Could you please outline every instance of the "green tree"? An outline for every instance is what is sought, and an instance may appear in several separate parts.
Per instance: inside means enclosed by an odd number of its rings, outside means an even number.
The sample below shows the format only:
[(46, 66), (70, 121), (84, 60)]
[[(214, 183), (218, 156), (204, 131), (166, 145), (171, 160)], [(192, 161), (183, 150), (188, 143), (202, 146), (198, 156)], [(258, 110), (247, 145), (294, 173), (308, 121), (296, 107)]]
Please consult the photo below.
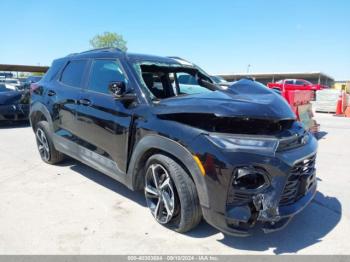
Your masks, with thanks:
[(125, 52), (127, 51), (127, 43), (123, 38), (123, 36), (116, 33), (108, 32), (104, 32), (103, 34), (99, 34), (95, 36), (90, 40), (90, 44), (92, 48), (106, 48), (104, 47), (118, 48)]

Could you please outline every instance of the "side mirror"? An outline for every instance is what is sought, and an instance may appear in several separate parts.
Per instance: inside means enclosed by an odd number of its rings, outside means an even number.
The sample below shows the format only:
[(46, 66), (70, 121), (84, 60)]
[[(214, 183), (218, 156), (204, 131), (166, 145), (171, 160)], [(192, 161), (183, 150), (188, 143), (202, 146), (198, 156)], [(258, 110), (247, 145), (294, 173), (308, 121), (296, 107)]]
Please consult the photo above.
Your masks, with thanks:
[(125, 82), (121, 81), (119, 82), (112, 82), (110, 83), (108, 88), (111, 93), (117, 98), (121, 98), (125, 93), (126, 91), (126, 87)]
[(120, 81), (116, 82), (112, 82), (110, 83), (108, 88), (109, 90), (113, 95), (116, 99), (124, 101), (132, 101), (136, 99), (136, 95), (132, 93), (127, 93), (126, 88), (126, 83), (123, 81)]

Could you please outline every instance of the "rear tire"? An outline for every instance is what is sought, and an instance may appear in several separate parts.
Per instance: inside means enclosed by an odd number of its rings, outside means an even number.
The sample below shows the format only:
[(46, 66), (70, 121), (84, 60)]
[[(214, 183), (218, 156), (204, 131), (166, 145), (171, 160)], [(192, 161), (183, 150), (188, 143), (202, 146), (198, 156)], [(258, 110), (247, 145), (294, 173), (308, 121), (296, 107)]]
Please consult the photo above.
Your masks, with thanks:
[(150, 157), (146, 164), (145, 191), (146, 202), (157, 222), (178, 232), (183, 233), (192, 229), (198, 225), (202, 217), (197, 191), (194, 183), (185, 170), (178, 163), (168, 156), (160, 154), (157, 154)]
[(49, 130), (49, 123), (45, 121), (41, 121), (36, 124), (35, 129), (36, 142), (37, 142), (38, 149), (41, 159), (45, 162), (49, 164), (56, 164), (60, 162), (64, 159), (64, 155), (60, 152), (56, 150), (52, 141)]

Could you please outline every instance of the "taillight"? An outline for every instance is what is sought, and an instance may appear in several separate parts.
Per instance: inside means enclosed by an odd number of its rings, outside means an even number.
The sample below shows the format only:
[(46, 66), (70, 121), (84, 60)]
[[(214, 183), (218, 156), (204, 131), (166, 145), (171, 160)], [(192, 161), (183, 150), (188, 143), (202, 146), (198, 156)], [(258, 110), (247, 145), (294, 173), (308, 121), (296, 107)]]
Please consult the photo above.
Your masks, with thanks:
[(30, 94), (32, 95), (39, 87), (40, 86), (36, 83), (32, 83), (30, 86)]

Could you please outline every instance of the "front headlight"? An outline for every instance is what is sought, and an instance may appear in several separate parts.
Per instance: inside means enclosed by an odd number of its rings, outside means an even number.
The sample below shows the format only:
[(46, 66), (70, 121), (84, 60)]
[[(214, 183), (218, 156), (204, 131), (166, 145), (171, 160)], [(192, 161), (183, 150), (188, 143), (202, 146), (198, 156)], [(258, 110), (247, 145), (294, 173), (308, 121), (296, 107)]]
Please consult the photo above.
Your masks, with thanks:
[(208, 136), (209, 140), (219, 147), (225, 150), (242, 150), (270, 152), (272, 153), (276, 151), (278, 144), (278, 140), (273, 138), (256, 138), (246, 136), (224, 135), (217, 135), (212, 134)]

